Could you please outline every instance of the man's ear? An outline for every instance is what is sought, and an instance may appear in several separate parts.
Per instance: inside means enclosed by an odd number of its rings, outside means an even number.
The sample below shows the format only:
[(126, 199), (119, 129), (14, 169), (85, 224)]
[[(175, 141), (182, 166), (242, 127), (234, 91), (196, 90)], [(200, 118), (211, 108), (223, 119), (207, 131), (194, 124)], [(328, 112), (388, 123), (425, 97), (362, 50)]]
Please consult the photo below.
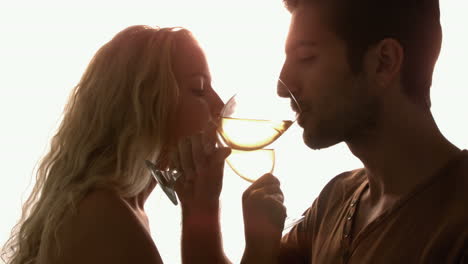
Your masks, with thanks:
[(376, 83), (383, 87), (387, 86), (391, 83), (400, 78), (404, 56), (404, 52), (400, 42), (392, 38), (385, 38), (377, 44), (370, 48), (365, 57), (364, 67), (366, 67), (366, 72), (372, 75)]

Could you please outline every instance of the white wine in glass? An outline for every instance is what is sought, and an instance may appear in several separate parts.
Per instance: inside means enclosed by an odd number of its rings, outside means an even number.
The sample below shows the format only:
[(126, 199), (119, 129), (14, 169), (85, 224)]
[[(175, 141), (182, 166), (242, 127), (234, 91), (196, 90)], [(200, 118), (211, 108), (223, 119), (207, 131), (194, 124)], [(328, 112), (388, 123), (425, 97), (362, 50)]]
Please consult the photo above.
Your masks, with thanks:
[[(222, 111), (218, 128), (218, 133), (221, 138), (221, 142), (232, 148), (231, 155), (225, 160), (235, 173), (247, 181), (252, 182), (266, 173), (273, 173), (275, 165), (275, 153), (273, 148), (265, 148), (274, 142), (293, 124), (296, 119), (296, 113), (291, 109), (293, 108), (300, 111), (300, 107), (295, 99), (293, 95), (283, 82), (279, 80), (277, 85), (281, 85), (285, 88), (284, 90), (289, 92), (289, 96), (282, 98), (271, 94), (257, 94), (250, 92), (247, 94), (236, 94), (226, 103)], [(163, 190), (174, 204), (177, 205), (177, 199), (174, 189), (175, 183), (183, 172), (175, 168), (164, 170), (158, 170), (156, 166), (150, 161), (146, 161), (146, 166)], [(288, 217), (285, 224), (285, 230), (301, 221), (303, 217), (296, 218), (292, 219)]]
[(252, 183), (261, 176), (267, 173), (273, 173), (275, 162), (275, 154), (274, 149), (261, 149), (249, 151), (235, 149), (233, 148), (230, 155), (226, 160), (226, 161), (233, 171), (243, 179)]
[(293, 124), (293, 120), (281, 120), (277, 121), (269, 120), (242, 119), (229, 117), (222, 117), (219, 131), (225, 143), (231, 148), (239, 150), (253, 150), (260, 149), (272, 143), (278, 138)]
[[(280, 97), (273, 93), (267, 93), (255, 90), (250, 90), (247, 92), (243, 92), (236, 94), (229, 99), (222, 110), (219, 124), (218, 131), (223, 143), (232, 149), (232, 153), (226, 160), (229, 165), (239, 176), (248, 181), (252, 182), (266, 173), (272, 173), (274, 168), (275, 160), (274, 149), (270, 147), (266, 149), (265, 148), (274, 142), (293, 124), (296, 119), (296, 114), (293, 109), (300, 109), (293, 96)], [(284, 84), (279, 80), (278, 85)]]
[[(297, 114), (293, 109), (300, 111), (300, 107), (293, 95), (280, 79), (277, 85), (283, 85), (284, 90), (289, 92), (289, 96), (283, 97), (275, 96), (271, 98), (271, 94), (261, 94), (256, 96), (253, 92), (237, 94), (230, 98), (222, 110), (219, 124), (218, 131), (223, 143), (232, 149), (232, 154), (225, 160), (234, 172), (246, 181), (253, 182), (266, 173), (273, 173), (275, 162), (275, 155), (274, 148), (265, 148), (277, 140), (296, 120)], [(287, 218), (285, 224), (284, 231), (303, 220), (302, 216), (298, 218)]]
[(232, 149), (231, 154), (226, 161), (236, 174), (248, 181), (252, 182), (266, 173), (272, 173), (274, 168), (275, 158), (275, 154), (274, 149), (263, 149), (263, 147), (268, 146), (278, 138), (292, 125), (293, 121), (289, 120), (274, 121), (270, 120), (244, 119), (227, 117), (222, 117), (220, 124), (219, 133), (224, 143)]

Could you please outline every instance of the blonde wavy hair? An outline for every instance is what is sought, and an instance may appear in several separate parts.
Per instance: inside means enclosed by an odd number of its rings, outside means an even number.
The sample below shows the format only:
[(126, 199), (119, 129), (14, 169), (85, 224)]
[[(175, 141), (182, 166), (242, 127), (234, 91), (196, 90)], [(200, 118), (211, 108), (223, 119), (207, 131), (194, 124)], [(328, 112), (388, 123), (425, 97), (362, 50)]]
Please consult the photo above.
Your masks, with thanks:
[(170, 128), (177, 109), (179, 89), (172, 68), (171, 56), (176, 39), (195, 40), (188, 30), (181, 28), (155, 28), (147, 26), (133, 26), (123, 30), (97, 51), (79, 82), (72, 91), (64, 111), (62, 120), (57, 132), (51, 141), (50, 149), (40, 162), (36, 174), (36, 181), (31, 194), (23, 206), (22, 216), (12, 232), (2, 251), (1, 258), (9, 264), (34, 264), (41, 245), (47, 247), (58, 246), (56, 236), (63, 216), (69, 210), (76, 211), (76, 204), (94, 188), (113, 188), (123, 197), (132, 197), (142, 192), (150, 183), (151, 179), (143, 163), (145, 159), (156, 160), (163, 155), (171, 134)]

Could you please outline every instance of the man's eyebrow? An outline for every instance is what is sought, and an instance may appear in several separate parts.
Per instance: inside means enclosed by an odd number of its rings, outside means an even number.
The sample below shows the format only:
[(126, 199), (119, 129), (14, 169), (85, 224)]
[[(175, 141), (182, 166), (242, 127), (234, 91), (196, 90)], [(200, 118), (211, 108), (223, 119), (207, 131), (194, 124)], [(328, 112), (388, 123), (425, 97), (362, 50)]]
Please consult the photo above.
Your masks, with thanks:
[(302, 41), (297, 41), (297, 42), (292, 44), (288, 46), (286, 46), (286, 51), (285, 49), (286, 54), (289, 54), (295, 50), (299, 48), (304, 46), (307, 47), (312, 47), (317, 46), (317, 42), (313, 41), (309, 41), (301, 40)]

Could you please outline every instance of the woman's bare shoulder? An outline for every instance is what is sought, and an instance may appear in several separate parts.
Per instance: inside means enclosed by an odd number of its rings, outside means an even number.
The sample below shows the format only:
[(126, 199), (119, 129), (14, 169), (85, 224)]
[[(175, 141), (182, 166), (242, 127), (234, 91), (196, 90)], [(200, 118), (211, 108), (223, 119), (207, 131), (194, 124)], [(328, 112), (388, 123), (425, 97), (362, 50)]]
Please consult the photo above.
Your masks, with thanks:
[(110, 190), (99, 189), (90, 193), (79, 203), (75, 214), (69, 213), (65, 218), (63, 224), (59, 230), (58, 239), (61, 246), (59, 257), (62, 263), (90, 263), (88, 264), (98, 263), (102, 264), (109, 263), (146, 263), (151, 264), (162, 263), (161, 258), (148, 230), (131, 208), (117, 193)]

